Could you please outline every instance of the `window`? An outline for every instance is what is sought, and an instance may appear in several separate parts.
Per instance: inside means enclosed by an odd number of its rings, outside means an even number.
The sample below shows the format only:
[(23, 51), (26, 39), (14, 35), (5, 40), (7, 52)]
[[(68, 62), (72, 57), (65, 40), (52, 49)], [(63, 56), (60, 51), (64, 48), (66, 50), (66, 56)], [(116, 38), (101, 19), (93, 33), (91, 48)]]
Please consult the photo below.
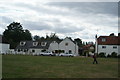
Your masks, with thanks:
[(73, 53), (71, 52), (73, 51), (69, 50), (69, 54)]
[(45, 42), (41, 42), (41, 46), (46, 46), (47, 43)]
[(106, 48), (106, 46), (102, 46), (102, 48)]
[(65, 43), (65, 46), (68, 46), (68, 43)]
[(29, 49), (24, 49), (24, 52), (27, 52), (28, 50)]
[(113, 49), (117, 49), (117, 46), (113, 46)]
[(20, 42), (20, 46), (24, 46), (26, 42)]
[(38, 44), (38, 42), (33, 42), (33, 46), (37, 46)]
[(102, 42), (105, 42), (106, 40), (106, 38), (102, 38)]
[(18, 49), (18, 52), (20, 52), (20, 49)]
[(32, 52), (35, 52), (35, 50), (32, 50)]
[(53, 41), (53, 43), (56, 43), (56, 41)]

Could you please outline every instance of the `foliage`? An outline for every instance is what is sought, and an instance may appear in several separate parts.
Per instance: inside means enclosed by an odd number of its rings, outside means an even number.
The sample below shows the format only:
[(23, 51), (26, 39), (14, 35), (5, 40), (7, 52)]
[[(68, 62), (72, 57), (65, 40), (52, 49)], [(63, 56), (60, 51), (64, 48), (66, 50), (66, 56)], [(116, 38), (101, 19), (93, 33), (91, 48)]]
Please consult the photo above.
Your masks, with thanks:
[(79, 38), (74, 39), (74, 41), (78, 43), (77, 44), (80, 48), (82, 45), (82, 40)]
[(98, 54), (98, 57), (106, 57), (105, 54), (107, 53), (102, 52)]
[(11, 23), (8, 27), (7, 25), (7, 29), (5, 29), (5, 31), (3, 33), (3, 40), (4, 38), (6, 43), (7, 41), (10, 45), (11, 43), (10, 48), (15, 48), (20, 41), (25, 40), (32, 40), (31, 33), (30, 34), (29, 30), (24, 30), (21, 24), (17, 22), (15, 22)]
[(116, 36), (114, 35), (116, 34), (112, 33), (108, 36)]
[(41, 38), (37, 35), (36, 35), (33, 37), (35, 41), (37, 41)]
[(50, 36), (46, 35), (46, 39), (45, 37), (41, 37), (37, 35), (36, 35), (33, 37), (35, 41), (44, 40), (56, 40), (61, 41), (63, 39), (61, 39), (54, 33), (53, 35), (53, 32)]
[(45, 52), (47, 50), (44, 49), (42, 50), (41, 51), (41, 52)]
[(116, 52), (112, 52), (111, 55), (111, 57), (116, 58), (117, 57), (117, 53)]
[(118, 58), (120, 58), (120, 54), (119, 53)]
[(112, 55), (108, 54), (107, 57), (110, 58), (111, 56)]
[(118, 33), (118, 36), (120, 36), (120, 33)]

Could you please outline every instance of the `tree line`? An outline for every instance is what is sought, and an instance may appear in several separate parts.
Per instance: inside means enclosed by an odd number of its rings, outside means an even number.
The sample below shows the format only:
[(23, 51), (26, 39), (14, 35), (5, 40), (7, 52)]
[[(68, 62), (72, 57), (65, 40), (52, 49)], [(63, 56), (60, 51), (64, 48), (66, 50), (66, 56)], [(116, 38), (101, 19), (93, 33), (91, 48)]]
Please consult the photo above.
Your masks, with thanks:
[[(3, 43), (9, 43), (10, 44), (10, 48), (12, 49), (16, 48), (16, 47), (19, 43), (20, 41), (33, 40), (37, 41), (42, 40), (57, 40), (61, 41), (64, 39), (61, 39), (54, 33), (49, 36), (47, 34), (46, 37), (41, 37), (37, 35), (33, 36), (32, 35), (28, 29), (23, 29), (22, 25), (18, 22), (13, 22), (9, 24), (3, 33), (2, 40)], [(85, 45), (86, 44), (88, 43), (82, 42), (83, 41), (79, 38), (77, 38), (73, 40), (78, 43), (78, 47), (79, 45), (80, 47)]]
[[(60, 38), (54, 33), (49, 36), (47, 34), (46, 37), (41, 37), (37, 35), (33, 36), (32, 35), (28, 29), (23, 29), (22, 25), (18, 22), (13, 22), (9, 24), (3, 33), (3, 35), (2, 42), (5, 43), (9, 43), (10, 44), (10, 48), (12, 49), (16, 48), (16, 47), (19, 43), (20, 41), (33, 40), (37, 41), (42, 40), (57, 40), (61, 41), (64, 40)], [(76, 38), (75, 40), (74, 38), (74, 42), (78, 42), (77, 43), (79, 47), (83, 47), (83, 46), (88, 44), (88, 42), (83, 42), (80, 38)], [(112, 33), (108, 36), (115, 36), (114, 33)], [(118, 36), (120, 36), (120, 33), (118, 33)], [(69, 38), (71, 38), (70, 36)]]

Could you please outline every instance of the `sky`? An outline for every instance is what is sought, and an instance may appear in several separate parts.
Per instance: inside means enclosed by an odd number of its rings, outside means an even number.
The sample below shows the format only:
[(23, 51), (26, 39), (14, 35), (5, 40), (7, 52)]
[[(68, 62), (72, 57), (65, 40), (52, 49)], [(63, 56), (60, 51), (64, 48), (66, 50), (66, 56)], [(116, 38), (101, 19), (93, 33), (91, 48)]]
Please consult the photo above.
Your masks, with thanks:
[(23, 28), (26, 29), (28, 29), (32, 34), (32, 36), (37, 35), (41, 36), (40, 37), (44, 36), (49, 35), (52, 33), (57, 33), (55, 34), (59, 36), (59, 38), (71, 37), (73, 39), (78, 38), (82, 39), (82, 41), (88, 42), (95, 41), (95, 37), (96, 33), (98, 36), (107, 36), (112, 33), (114, 33), (116, 36), (118, 32), (118, 0), (110, 0), (110, 2), (106, 2), (105, 0), (101, 0), (101, 2), (97, 0), (92, 0), (91, 2), (87, 0), (75, 1), (68, 1), (66, 0), (58, 2), (60, 1), (51, 0), (53, 1), (45, 0), (20, 0), (1, 0), (0, 3), (0, 34), (2, 34), (10, 23), (14, 22), (19, 22), (21, 23)]

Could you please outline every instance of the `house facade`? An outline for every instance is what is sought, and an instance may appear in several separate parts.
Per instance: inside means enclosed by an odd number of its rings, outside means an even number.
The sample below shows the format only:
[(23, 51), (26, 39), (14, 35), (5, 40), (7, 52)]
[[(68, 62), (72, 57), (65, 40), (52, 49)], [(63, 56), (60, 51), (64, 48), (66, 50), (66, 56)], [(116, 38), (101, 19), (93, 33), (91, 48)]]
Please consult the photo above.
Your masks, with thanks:
[(118, 36), (101, 36), (97, 38), (96, 36), (96, 53), (99, 53), (97, 54), (101, 53), (105, 53), (107, 57), (108, 54), (112, 54), (114, 52), (118, 54), (119, 56), (120, 52), (120, 49), (119, 51), (120, 45), (120, 41), (119, 43), (120, 37)]
[(83, 46), (83, 55), (89, 56), (90, 55), (94, 55), (95, 47), (93, 44), (90, 44)]
[(9, 52), (10, 48), (10, 44), (4, 43), (2, 43), (2, 35), (0, 35), (0, 54), (5, 54)]
[(68, 38), (66, 38), (62, 41), (61, 41), (59, 45), (59, 49), (64, 51), (66, 53), (72, 53), (77, 56), (78, 56), (78, 47), (77, 43), (75, 43), (72, 39), (67, 37)]
[(17, 46), (15, 50), (16, 52), (16, 54), (35, 54), (33, 53), (38, 54), (41, 52), (52, 52), (56, 54), (57, 53), (58, 54), (62, 52), (65, 53), (70, 53), (70, 52), (76, 55), (78, 55), (78, 45), (74, 43), (76, 42), (72, 41), (73, 40), (67, 37), (65, 39), (61, 41), (57, 40), (51, 40), (37, 41), (21, 41), (19, 45)]

